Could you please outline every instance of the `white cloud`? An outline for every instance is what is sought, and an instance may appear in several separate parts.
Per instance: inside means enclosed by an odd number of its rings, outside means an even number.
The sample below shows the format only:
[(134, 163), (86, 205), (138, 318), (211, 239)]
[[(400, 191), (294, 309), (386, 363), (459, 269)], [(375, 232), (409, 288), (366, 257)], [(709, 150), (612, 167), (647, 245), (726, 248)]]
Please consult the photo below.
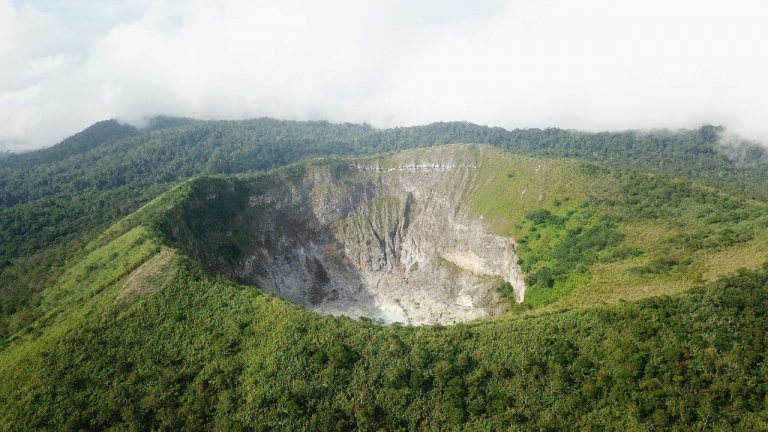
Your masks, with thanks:
[(431, 121), (444, 116), (456, 116), (470, 120), (510, 126), (554, 126), (593, 129), (613, 129), (651, 127), (695, 127), (704, 122), (723, 122), (732, 127), (760, 130), (768, 96), (764, 76), (768, 69), (766, 58), (758, 54), (768, 34), (760, 19), (768, 18), (768, 8), (761, 3), (735, 2), (726, 3), (698, 2), (684, 5), (680, 2), (588, 2), (550, 1), (509, 8), (481, 34), (471, 35), (447, 32), (441, 41), (427, 48), (419, 61), (403, 72), (404, 84), (393, 97), (395, 106), (409, 105), (411, 109), (404, 117), (419, 116), (419, 121)]
[[(539, 1), (345, 1), (147, 0), (125, 7), (124, 2), (73, 0), (58, 3), (44, 0), (22, 4), (0, 0), (0, 141), (26, 140), (29, 146), (50, 145), (96, 121), (114, 116), (130, 121), (157, 114), (212, 118), (243, 118), (261, 116), (296, 119), (367, 122), (380, 126), (409, 125), (441, 120), (465, 120), (510, 128), (554, 126), (587, 130), (696, 127), (705, 122), (721, 124), (757, 140), (768, 138), (768, 127), (763, 120), (768, 109), (768, 59), (762, 53), (768, 34), (768, 5), (761, 1)], [(103, 24), (82, 27), (83, 23), (96, 21)]]

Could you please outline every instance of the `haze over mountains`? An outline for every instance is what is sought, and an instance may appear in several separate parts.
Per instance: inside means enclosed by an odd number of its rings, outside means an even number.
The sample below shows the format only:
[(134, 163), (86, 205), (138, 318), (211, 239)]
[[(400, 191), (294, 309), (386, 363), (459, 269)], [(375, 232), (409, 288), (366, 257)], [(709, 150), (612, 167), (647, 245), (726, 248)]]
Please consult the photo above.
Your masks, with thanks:
[(766, 142), (764, 114), (768, 109), (767, 60), (763, 55), (768, 7), (764, 2), (751, 0), (723, 1), (563, 1), (466, 0), (399, 2), (255, 2), (241, 0), (103, 1), (0, 0), (0, 142), (17, 151), (49, 146), (99, 120), (114, 117), (133, 124), (158, 114), (209, 119), (241, 119), (266, 116), (282, 119), (366, 123), (379, 127), (407, 126), (460, 119), (504, 128), (549, 127), (594, 131), (634, 129), (695, 128), (703, 124), (720, 124), (749, 139)]

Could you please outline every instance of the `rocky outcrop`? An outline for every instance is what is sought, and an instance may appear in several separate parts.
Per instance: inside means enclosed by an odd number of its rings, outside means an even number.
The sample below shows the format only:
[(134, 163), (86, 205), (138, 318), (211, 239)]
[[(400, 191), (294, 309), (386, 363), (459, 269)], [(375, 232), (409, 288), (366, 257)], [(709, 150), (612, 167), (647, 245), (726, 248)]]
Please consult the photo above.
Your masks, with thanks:
[[(232, 213), (231, 220), (201, 235), (191, 236), (192, 230), (176, 229), (182, 244), (211, 271), (253, 285), (319, 312), (415, 324), (456, 322), (469, 320), (499, 312), (505, 306), (494, 289), (506, 280), (512, 285), (518, 301), (522, 301), (525, 289), (523, 276), (517, 263), (514, 239), (493, 233), (485, 222), (471, 211), (468, 201), (477, 184), (477, 167), (468, 162), (476, 148), (465, 146), (452, 146), (353, 162), (336, 160), (318, 161), (304, 166), (251, 180), (243, 193), (248, 193), (246, 204)], [(211, 193), (205, 199), (225, 202), (225, 194)]]

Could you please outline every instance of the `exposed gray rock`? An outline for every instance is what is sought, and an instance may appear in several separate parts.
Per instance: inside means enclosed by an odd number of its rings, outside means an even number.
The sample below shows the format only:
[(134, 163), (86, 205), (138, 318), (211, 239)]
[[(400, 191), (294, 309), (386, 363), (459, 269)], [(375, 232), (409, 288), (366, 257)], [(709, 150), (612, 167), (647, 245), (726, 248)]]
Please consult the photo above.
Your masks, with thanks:
[[(485, 222), (471, 211), (468, 200), (477, 186), (477, 169), (470, 161), (470, 146), (451, 146), (423, 152), (410, 152), (353, 162), (333, 160), (316, 162), (305, 167), (302, 172), (290, 171), (252, 180), (247, 203), (224, 227), (182, 242), (210, 271), (253, 285), (322, 313), (413, 324), (454, 323), (498, 313), (504, 306), (495, 288), (506, 280), (512, 285), (518, 301), (522, 301), (525, 289), (522, 273), (517, 263), (514, 238), (494, 234)], [(236, 244), (236, 253), (223, 256), (210, 250)], [(180, 237), (191, 235), (189, 230), (177, 229)], [(209, 194), (208, 200), (221, 200), (220, 194)]]

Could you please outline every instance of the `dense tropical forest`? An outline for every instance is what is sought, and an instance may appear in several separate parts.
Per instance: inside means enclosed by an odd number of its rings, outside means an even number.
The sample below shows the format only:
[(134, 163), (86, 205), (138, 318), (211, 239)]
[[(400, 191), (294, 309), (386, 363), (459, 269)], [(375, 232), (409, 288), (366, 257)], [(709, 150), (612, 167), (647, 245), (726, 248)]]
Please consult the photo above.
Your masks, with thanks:
[[(201, 429), (230, 430), (450, 430), (618, 430), (768, 429), (768, 387), (766, 367), (768, 272), (764, 234), (768, 225), (768, 153), (755, 143), (722, 144), (722, 128), (707, 125), (697, 130), (596, 133), (548, 129), (505, 130), (464, 123), (438, 123), (427, 126), (381, 130), (365, 125), (257, 120), (218, 122), (156, 117), (142, 130), (110, 120), (100, 122), (48, 149), (0, 158), (0, 401), (0, 423), (6, 430)], [(578, 175), (610, 183), (602, 192), (586, 190), (579, 199), (553, 198), (546, 208), (522, 208), (519, 220), (498, 222), (512, 210), (497, 188), (519, 181), (523, 175), (503, 167), (474, 206), (516, 237), (531, 300), (496, 318), (452, 326), (384, 326), (365, 320), (320, 316), (262, 292), (207, 273), (167, 241), (162, 217), (185, 203), (195, 185), (194, 176), (253, 175), (311, 158), (366, 155), (454, 143), (482, 143), (527, 156), (577, 159)], [(640, 282), (668, 287), (670, 294), (623, 302), (598, 289), (608, 283), (640, 288)], [(707, 265), (723, 267), (721, 273), (708, 272)], [(617, 291), (620, 298), (642, 297)]]

